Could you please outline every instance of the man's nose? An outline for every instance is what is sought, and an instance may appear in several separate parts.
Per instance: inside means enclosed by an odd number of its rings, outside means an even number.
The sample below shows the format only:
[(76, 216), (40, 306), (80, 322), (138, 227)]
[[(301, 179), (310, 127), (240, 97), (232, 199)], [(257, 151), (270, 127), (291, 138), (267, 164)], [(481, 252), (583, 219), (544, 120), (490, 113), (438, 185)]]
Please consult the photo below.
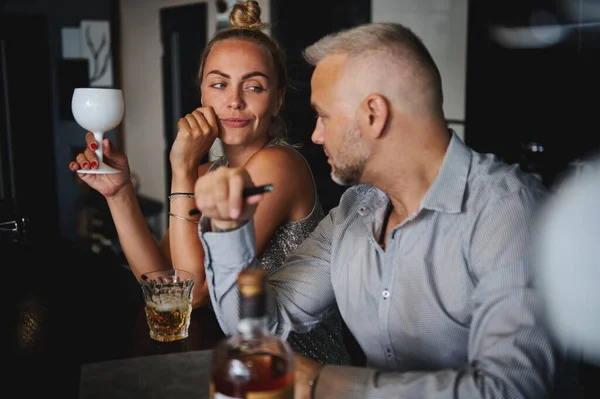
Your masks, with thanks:
[(322, 145), (324, 142), (323, 138), (323, 134), (322, 129), (321, 129), (317, 126), (316, 126), (311, 136), (311, 140), (316, 144)]

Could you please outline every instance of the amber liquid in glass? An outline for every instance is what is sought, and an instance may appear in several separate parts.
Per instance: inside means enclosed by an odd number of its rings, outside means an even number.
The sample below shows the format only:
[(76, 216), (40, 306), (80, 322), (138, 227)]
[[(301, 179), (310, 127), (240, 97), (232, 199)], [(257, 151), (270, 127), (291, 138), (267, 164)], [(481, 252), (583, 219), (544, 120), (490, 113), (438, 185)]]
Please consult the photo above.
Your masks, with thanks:
[(188, 334), (187, 330), (189, 329), (191, 310), (191, 304), (181, 301), (181, 304), (161, 304), (158, 306), (153, 306), (145, 305), (145, 312), (148, 325), (150, 329), (150, 334), (153, 339), (166, 342), (186, 338)]

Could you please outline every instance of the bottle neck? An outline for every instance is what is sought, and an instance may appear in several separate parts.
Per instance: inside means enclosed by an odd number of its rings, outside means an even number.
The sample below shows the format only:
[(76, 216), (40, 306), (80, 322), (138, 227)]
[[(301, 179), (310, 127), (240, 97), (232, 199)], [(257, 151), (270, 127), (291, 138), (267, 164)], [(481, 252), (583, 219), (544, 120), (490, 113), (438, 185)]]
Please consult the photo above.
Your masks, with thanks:
[(240, 319), (237, 329), (239, 334), (245, 337), (249, 337), (253, 336), (264, 335), (267, 330), (267, 318), (263, 316), (264, 317), (248, 317)]
[(267, 329), (266, 306), (265, 296), (263, 292), (255, 295), (244, 297), (242, 295), (240, 320), (238, 326), (238, 332), (245, 336), (257, 334), (263, 334)]

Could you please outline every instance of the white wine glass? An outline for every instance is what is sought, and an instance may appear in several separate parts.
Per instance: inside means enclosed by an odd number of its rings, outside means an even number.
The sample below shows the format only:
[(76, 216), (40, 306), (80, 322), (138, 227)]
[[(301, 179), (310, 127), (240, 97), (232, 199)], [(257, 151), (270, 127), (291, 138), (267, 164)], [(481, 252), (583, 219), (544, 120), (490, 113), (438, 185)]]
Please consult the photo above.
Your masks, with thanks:
[(77, 123), (86, 130), (92, 132), (98, 144), (98, 148), (95, 152), (99, 162), (98, 169), (79, 169), (78, 173), (96, 174), (119, 173), (120, 171), (107, 165), (103, 161), (103, 138), (105, 133), (113, 129), (120, 124), (123, 118), (125, 106), (122, 90), (118, 89), (102, 88), (75, 88), (73, 93), (71, 105), (73, 115)]

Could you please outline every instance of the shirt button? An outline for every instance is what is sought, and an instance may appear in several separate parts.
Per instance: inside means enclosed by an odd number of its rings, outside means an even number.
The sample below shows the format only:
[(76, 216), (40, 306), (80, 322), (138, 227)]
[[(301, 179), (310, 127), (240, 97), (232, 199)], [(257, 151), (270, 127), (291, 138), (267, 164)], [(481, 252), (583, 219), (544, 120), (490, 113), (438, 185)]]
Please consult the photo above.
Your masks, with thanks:
[(388, 290), (387, 289), (383, 291), (382, 294), (383, 298), (385, 299), (389, 298), (390, 294)]

